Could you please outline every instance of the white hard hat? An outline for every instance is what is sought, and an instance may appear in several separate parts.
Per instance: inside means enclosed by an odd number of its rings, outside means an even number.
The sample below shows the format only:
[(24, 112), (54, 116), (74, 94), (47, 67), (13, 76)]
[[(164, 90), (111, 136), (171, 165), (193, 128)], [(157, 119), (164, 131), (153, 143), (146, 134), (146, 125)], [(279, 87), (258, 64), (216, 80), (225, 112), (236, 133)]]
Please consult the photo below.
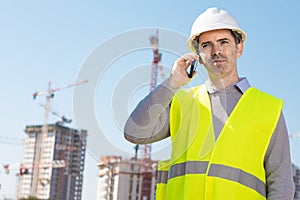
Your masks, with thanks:
[(194, 22), (192, 27), (190, 36), (187, 42), (187, 44), (189, 48), (192, 52), (196, 52), (195, 38), (201, 34), (202, 33), (213, 30), (224, 29), (229, 29), (240, 34), (242, 38), (241, 38), (243, 43), (246, 39), (246, 35), (244, 31), (240, 28), (237, 22), (234, 17), (227, 12), (216, 7), (212, 7), (214, 8), (209, 8), (204, 12), (198, 16)]

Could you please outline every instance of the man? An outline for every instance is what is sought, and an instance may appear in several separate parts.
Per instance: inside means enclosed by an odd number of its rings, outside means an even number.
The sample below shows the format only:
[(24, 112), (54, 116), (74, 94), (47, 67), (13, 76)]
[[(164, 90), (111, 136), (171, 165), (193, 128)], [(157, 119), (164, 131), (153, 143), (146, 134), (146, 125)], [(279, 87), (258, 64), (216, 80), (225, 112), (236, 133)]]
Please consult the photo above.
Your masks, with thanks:
[[(187, 42), (189, 47), (193, 53), (187, 54), (179, 58), (174, 64), (169, 78), (159, 86), (140, 102), (127, 121), (124, 131), (126, 139), (137, 144), (151, 143), (171, 136), (172, 146), (171, 160), (160, 163), (160, 177), (157, 186), (157, 199), (172, 199), (242, 200), (247, 199), (292, 200), (294, 193), (288, 135), (284, 117), (282, 111), (283, 101), (250, 86), (246, 78), (239, 77), (237, 67), (237, 59), (242, 56), (246, 34), (239, 26), (235, 19), (228, 12), (215, 8), (210, 8), (196, 18), (191, 31), (191, 35)], [(206, 83), (194, 88), (178, 90), (181, 86), (186, 85), (190, 80), (187, 70), (196, 59), (204, 65), (209, 74), (209, 78)], [(192, 76), (197, 74), (193, 71)]]

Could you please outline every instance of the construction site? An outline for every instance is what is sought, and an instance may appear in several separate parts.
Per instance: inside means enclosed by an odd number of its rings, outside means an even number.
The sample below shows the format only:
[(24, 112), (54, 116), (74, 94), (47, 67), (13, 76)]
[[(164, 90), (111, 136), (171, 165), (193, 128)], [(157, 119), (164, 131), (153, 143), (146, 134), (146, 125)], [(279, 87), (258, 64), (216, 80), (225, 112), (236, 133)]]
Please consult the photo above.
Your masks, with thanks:
[[(88, 80), (83, 80), (63, 87), (52, 89), (50, 81), (47, 90), (33, 93), (33, 99), (45, 97), (45, 104), (38, 104), (43, 108), (44, 114), (44, 124), (38, 125), (30, 125), (26, 126), (24, 131), (26, 135), (24, 142), (23, 161), (19, 163), (7, 163), (2, 167), (7, 175), (16, 175), (18, 184), (16, 194), (16, 199), (23, 199), (34, 197), (38, 199), (65, 200), (81, 200), (85, 166), (85, 159), (88, 147), (87, 145), (88, 131), (71, 128), (67, 126), (72, 120), (52, 110), (50, 102), (56, 92), (73, 87), (77, 87), (88, 82)], [(134, 152), (132, 158), (124, 158), (120, 155), (99, 155), (99, 161), (95, 167), (99, 170), (96, 178), (98, 181), (97, 192), (97, 200), (154, 200), (157, 178), (157, 173), (158, 160), (152, 160), (151, 155), (152, 146), (149, 144), (134, 146)], [(163, 70), (161, 64), (161, 55), (158, 42), (159, 34), (157, 30), (154, 36), (150, 36), (150, 42), (153, 53), (153, 60), (151, 64), (150, 86), (149, 90), (150, 92), (156, 87), (158, 74), (164, 76)], [(296, 187), (295, 200), (300, 199), (300, 169), (295, 165), (293, 165), (294, 182)], [(61, 119), (55, 123), (49, 123), (49, 113)], [(290, 139), (300, 138), (300, 134), (291, 134)]]
[[(83, 84), (88, 83), (88, 79), (56, 88), (52, 88), (51, 82), (49, 81), (47, 90), (43, 91), (34, 92), (32, 96), (34, 101), (39, 98), (45, 98), (45, 103), (39, 103), (38, 106), (42, 108), (44, 113), (44, 124), (38, 125), (27, 125), (24, 130), (25, 134), (23, 145), (23, 160), (19, 163), (6, 163), (2, 166), (7, 176), (15, 175), (17, 179), (16, 199), (25, 199), (29, 198), (59, 200), (82, 200), (83, 177), (85, 166), (85, 160), (88, 134), (87, 130), (79, 130), (66, 126), (73, 121), (53, 110), (51, 102), (57, 92)], [(122, 156), (112, 155), (99, 155), (100, 161), (95, 167), (99, 167), (98, 182), (97, 199), (108, 199), (112, 200), (123, 199), (132, 199), (151, 200), (155, 199), (155, 189), (158, 161), (151, 160), (151, 145), (135, 145), (133, 158), (122, 158)], [(154, 57), (151, 66), (150, 86), (149, 90), (152, 91), (157, 85), (158, 70), (164, 76), (162, 67), (160, 63), (161, 57), (158, 47), (158, 29), (155, 35), (150, 37), (150, 43), (153, 50)], [(55, 117), (59, 120), (55, 123), (49, 123), (49, 114)]]

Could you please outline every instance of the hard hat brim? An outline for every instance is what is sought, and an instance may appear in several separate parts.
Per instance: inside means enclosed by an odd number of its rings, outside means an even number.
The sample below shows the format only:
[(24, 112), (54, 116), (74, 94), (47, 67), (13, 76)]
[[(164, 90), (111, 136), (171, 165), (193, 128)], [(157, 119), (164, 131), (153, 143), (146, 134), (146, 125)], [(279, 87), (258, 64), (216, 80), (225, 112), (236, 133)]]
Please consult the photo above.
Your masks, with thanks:
[(195, 53), (197, 52), (197, 49), (195, 47), (195, 38), (201, 35), (202, 33), (210, 31), (217, 30), (226, 29), (234, 31), (238, 33), (242, 36), (242, 42), (244, 43), (246, 40), (246, 34), (241, 28), (234, 26), (233, 26), (229, 24), (224, 29), (224, 24), (212, 24), (208, 27), (203, 27), (198, 33), (191, 36), (189, 38), (187, 41), (187, 45), (190, 50), (191, 51)]

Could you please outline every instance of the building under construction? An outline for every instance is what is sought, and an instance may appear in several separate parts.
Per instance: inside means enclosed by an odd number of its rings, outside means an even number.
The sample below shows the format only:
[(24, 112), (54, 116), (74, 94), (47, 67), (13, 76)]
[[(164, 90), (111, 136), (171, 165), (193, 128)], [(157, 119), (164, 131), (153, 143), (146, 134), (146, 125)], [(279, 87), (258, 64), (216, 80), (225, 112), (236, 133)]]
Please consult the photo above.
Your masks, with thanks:
[(24, 144), (24, 155), (23, 162), (19, 166), (18, 199), (22, 198), (26, 198), (30, 196), (36, 197), (39, 199), (72, 200), (80, 200), (82, 196), (82, 191), (83, 175), (86, 147), (86, 143), (87, 131), (72, 129), (58, 124), (46, 125), (48, 126), (42, 125), (26, 126), (25, 132), (26, 136)]
[(155, 200), (155, 187), (156, 181), (157, 165), (158, 161), (137, 159), (134, 158), (130, 159), (124, 159), (120, 156), (102, 156), (100, 163), (98, 163), (99, 170), (98, 177), (99, 180), (98, 183), (97, 200)]

